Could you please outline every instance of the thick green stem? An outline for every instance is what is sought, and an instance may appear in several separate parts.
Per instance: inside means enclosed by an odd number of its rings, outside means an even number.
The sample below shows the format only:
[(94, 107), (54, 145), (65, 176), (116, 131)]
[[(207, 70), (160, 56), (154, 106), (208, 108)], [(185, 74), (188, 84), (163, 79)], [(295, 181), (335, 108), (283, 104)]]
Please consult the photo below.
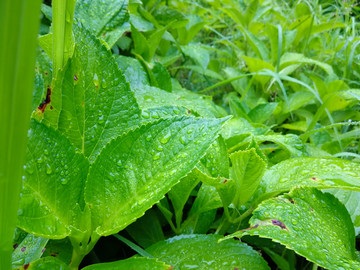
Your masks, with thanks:
[(0, 21), (0, 112), (1, 119), (0, 126), (0, 189), (1, 193), (0, 198), (0, 269), (11, 269), (12, 239), (16, 223), (20, 189), (21, 185), (22, 169), (26, 146), (26, 136), (29, 125), (30, 117), (30, 110), (34, 79), (34, 70), (36, 50), (36, 38), (38, 31), (41, 0), (28, 1), (22, 0), (13, 0), (11, 1), (0, 1), (0, 8), (1, 12)]
[(72, 32), (72, 28), (74, 15), (75, 5), (76, 0), (52, 0), (53, 14), (53, 67), (54, 77), (55, 77), (59, 69), (63, 68), (63, 67), (68, 59), (72, 55), (74, 46), (74, 42)]
[(75, 235), (75, 234), (69, 237), (70, 240), (73, 247), (73, 250), (72, 257), (70, 265), (70, 269), (75, 270), (79, 269), (79, 266), (83, 259), (94, 247), (98, 240), (99, 240), (100, 236), (94, 233), (91, 237), (89, 235), (79, 233), (81, 234)]

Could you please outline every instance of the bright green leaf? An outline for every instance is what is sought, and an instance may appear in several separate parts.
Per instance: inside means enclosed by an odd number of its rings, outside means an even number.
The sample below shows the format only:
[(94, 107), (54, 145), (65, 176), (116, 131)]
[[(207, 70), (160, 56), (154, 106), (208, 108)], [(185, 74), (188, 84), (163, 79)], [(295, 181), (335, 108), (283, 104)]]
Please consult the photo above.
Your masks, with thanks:
[[(115, 139), (103, 150), (91, 168), (87, 180), (85, 198), (86, 202), (91, 208), (93, 229), (99, 235), (109, 235), (119, 231), (144, 214), (146, 210), (156, 203), (184, 176), (191, 171), (216, 137), (225, 119), (208, 120), (184, 117), (175, 117), (162, 119), (157, 122), (150, 123)], [(103, 196), (107, 200), (99, 200), (99, 193)]]
[[(70, 268), (63, 262), (56, 258), (49, 256), (51, 257), (47, 257), (39, 259), (27, 265), (26, 268), (28, 270), (50, 270), (48, 269), (55, 270), (70, 270)], [(24, 266), (20, 266), (20, 267), (15, 268), (12, 270), (23, 270), (25, 269)]]
[(266, 168), (266, 164), (262, 158), (257, 154), (255, 149), (254, 148), (244, 151), (240, 151), (233, 153), (230, 157), (232, 165), (232, 176), (231, 178), (235, 180), (236, 194), (233, 202), (238, 208), (246, 203), (251, 197), (259, 186), (262, 177)]
[(269, 238), (284, 245), (288, 248), (293, 250), (300, 255), (322, 267), (329, 269), (355, 269), (359, 269), (360, 265), (355, 252), (355, 237), (353, 225), (350, 217), (345, 207), (331, 194), (322, 192), (313, 188), (306, 188), (302, 189), (295, 189), (291, 192), (282, 196), (265, 201), (254, 211), (253, 216), (250, 220), (250, 228), (236, 233), (229, 237), (240, 237), (244, 235), (257, 235), (261, 237)]
[(79, 207), (84, 207), (83, 196), (83, 189), (88, 170), (88, 162), (82, 155), (75, 153), (75, 149), (68, 140), (58, 132), (32, 119), (28, 142), (28, 148), (25, 163), (25, 172), (18, 216), (18, 226), (28, 232), (38, 236), (42, 236), (54, 239), (59, 239), (69, 235), (70, 227), (74, 225), (74, 216), (79, 214)]
[(241, 269), (255, 269), (259, 270), (266, 269), (270, 269), (267, 265), (266, 261), (255, 251), (244, 243), (232, 240), (228, 242), (217, 243), (221, 236), (215, 235), (181, 235), (158, 243), (145, 250), (155, 257), (173, 266), (174, 270), (181, 269), (192, 269), (196, 268), (203, 269), (232, 269), (236, 268)]

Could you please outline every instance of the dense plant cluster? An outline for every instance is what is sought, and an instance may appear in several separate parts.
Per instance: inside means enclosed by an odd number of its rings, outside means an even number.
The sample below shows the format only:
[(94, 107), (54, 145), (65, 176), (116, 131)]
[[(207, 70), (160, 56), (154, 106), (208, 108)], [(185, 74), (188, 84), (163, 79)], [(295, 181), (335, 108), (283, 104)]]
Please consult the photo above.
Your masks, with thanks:
[[(42, 16), (36, 65), (32, 112), (16, 233), (14, 237), (13, 267), (18, 269), (159, 269), (360, 269), (359, 253), (356, 247), (356, 237), (360, 231), (360, 114), (359, 9), (357, 1), (203, 0), (190, 1), (160, 0), (78, 0), (67, 18), (62, 43), (55, 34), (57, 7), (48, 3), (42, 5)], [(63, 44), (64, 54), (56, 54), (59, 44)]]

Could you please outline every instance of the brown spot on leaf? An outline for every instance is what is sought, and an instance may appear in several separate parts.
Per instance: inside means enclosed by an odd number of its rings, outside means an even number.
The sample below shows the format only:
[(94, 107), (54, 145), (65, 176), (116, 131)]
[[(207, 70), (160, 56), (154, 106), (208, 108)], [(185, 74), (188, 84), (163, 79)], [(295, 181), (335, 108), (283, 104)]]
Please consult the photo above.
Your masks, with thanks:
[(278, 220), (274, 219), (271, 220), (271, 221), (273, 225), (278, 226), (282, 229), (286, 229), (287, 231), (287, 229), (284, 223)]
[(228, 182), (227, 178), (226, 180), (225, 178), (223, 182), (224, 184)]
[(29, 263), (24, 265), (23, 264), (23, 269), (28, 269), (29, 265)]
[(18, 245), (16, 242), (13, 246), (14, 250), (15, 249), (19, 246)]
[(21, 252), (25, 252), (26, 248), (27, 247), (22, 247), (21, 250)]
[(77, 81), (78, 79), (77, 75), (75, 73), (74, 78), (74, 80)]
[(45, 110), (47, 105), (50, 103), (51, 99), (51, 89), (49, 86), (47, 89), (47, 92), (45, 100), (39, 105), (38, 109), (39, 109), (43, 114)]
[(317, 181), (317, 178), (315, 177), (311, 177), (311, 180), (316, 181)]

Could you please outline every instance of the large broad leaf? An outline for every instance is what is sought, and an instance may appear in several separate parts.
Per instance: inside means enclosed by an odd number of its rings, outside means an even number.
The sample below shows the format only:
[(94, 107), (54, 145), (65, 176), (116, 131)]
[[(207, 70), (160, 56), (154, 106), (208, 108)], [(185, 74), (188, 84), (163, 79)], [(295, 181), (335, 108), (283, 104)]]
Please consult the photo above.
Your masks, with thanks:
[(256, 153), (256, 149), (254, 148), (249, 150), (234, 152), (230, 157), (232, 164), (232, 177), (235, 181), (236, 190), (236, 194), (233, 202), (238, 208), (246, 203), (251, 197), (259, 186), (262, 177), (265, 171), (266, 167), (266, 162)]
[(53, 257), (46, 257), (37, 260), (33, 262), (13, 269), (14, 270), (25, 270), (23, 269), (32, 270), (50, 270), (48, 269), (55, 270), (70, 270), (70, 268), (63, 262)]
[(96, 0), (79, 0), (76, 4), (75, 14), (75, 18), (81, 21), (92, 34), (105, 40), (108, 42), (110, 48), (114, 45), (118, 38), (124, 33), (125, 29), (122, 25), (127, 21), (129, 17), (127, 12), (128, 0), (117, 0), (113, 1)]
[(108, 144), (95, 161), (90, 170), (86, 185), (85, 198), (86, 202), (91, 208), (93, 229), (99, 235), (109, 235), (119, 231), (144, 214), (146, 210), (156, 203), (184, 176), (191, 171), (215, 139), (225, 119), (208, 120), (185, 117), (172, 117), (148, 124), (117, 138)]
[(360, 263), (357, 259), (355, 247), (355, 235), (353, 225), (350, 217), (345, 207), (332, 195), (328, 193), (323, 193), (315, 188), (306, 188), (302, 189), (295, 189), (290, 193), (264, 202), (254, 211), (253, 216), (250, 220), (251, 228), (236, 233), (229, 237), (240, 237), (244, 235), (257, 235), (261, 237), (269, 238), (282, 244), (322, 267), (329, 269), (359, 269)]
[(133, 257), (128, 259), (107, 263), (103, 263), (91, 265), (84, 268), (82, 269), (87, 270), (139, 270), (137, 269), (146, 270), (169, 270), (173, 269), (173, 267), (169, 265), (154, 258), (137, 257)]
[(188, 269), (245, 269), (249, 270), (254, 269), (260, 270), (265, 269), (270, 269), (267, 265), (266, 261), (255, 251), (244, 243), (239, 242), (234, 240), (218, 243), (218, 240), (222, 237), (217, 235), (180, 235), (164, 241), (157, 243), (145, 250), (155, 257), (173, 266), (174, 270), (179, 269), (183, 270)]
[(296, 186), (305, 186), (323, 188), (342, 188), (344, 189), (360, 191), (360, 167), (358, 163), (335, 158), (309, 158), (295, 158), (284, 161), (274, 166), (266, 172), (263, 178), (261, 186), (265, 187), (265, 192), (274, 195), (287, 191)]
[(18, 216), (18, 226), (30, 233), (40, 236), (51, 238), (63, 238), (69, 235), (71, 225), (73, 225), (73, 217), (79, 214), (79, 207), (84, 207), (83, 196), (83, 189), (88, 170), (88, 162), (82, 155), (75, 153), (75, 149), (68, 140), (58, 132), (32, 119), (28, 142), (28, 147), (25, 162), (25, 172)]
[(59, 121), (59, 129), (69, 138), (76, 148), (92, 161), (105, 145), (112, 139), (116, 137), (126, 129), (138, 124), (140, 120), (140, 111), (137, 105), (134, 95), (111, 54), (99, 41), (83, 28), (77, 27), (75, 33), (77, 38), (73, 57), (68, 62), (55, 81), (53, 92), (62, 92), (62, 106)]

